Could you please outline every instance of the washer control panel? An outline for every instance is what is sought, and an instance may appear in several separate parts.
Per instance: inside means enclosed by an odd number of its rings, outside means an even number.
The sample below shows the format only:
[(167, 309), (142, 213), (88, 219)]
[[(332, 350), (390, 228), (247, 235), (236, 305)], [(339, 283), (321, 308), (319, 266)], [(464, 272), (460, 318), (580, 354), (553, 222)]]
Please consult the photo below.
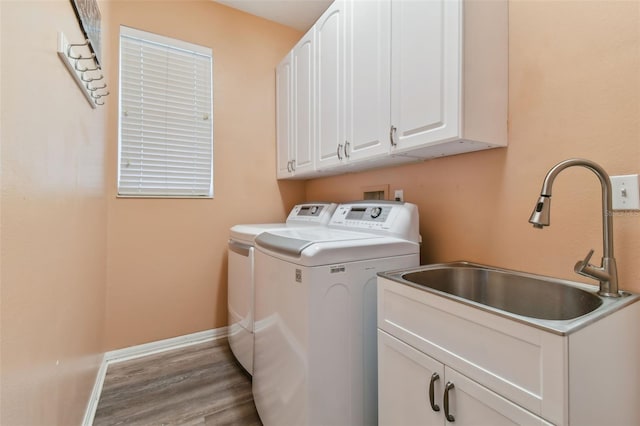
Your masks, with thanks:
[(366, 207), (352, 206), (346, 214), (346, 220), (364, 221), (385, 222), (392, 208), (391, 206), (372, 206)]
[(406, 207), (400, 203), (396, 204), (375, 202), (343, 204), (339, 205), (334, 214), (329, 224), (334, 226), (354, 229), (369, 230), (378, 230), (382, 231), (391, 230), (393, 226), (396, 216)]
[(421, 241), (419, 230), (419, 218), (417, 206), (411, 203), (379, 200), (357, 201), (338, 205), (327, 226), (331, 228), (350, 230), (398, 238), (418, 243)]

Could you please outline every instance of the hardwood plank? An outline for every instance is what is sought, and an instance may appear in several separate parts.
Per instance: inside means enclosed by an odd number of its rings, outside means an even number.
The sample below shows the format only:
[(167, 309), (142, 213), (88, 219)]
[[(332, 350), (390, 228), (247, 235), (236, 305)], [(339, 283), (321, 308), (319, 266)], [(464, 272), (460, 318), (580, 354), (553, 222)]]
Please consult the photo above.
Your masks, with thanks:
[(230, 424), (261, 425), (252, 398), (250, 377), (237, 363), (230, 350), (226, 338), (110, 365), (106, 375), (94, 422), (95, 426), (120, 424), (137, 425), (164, 424), (201, 426)]
[(262, 426), (262, 425), (254, 405), (253, 400), (240, 404), (236, 405), (228, 409), (209, 415), (204, 418), (204, 426), (232, 425), (255, 426)]

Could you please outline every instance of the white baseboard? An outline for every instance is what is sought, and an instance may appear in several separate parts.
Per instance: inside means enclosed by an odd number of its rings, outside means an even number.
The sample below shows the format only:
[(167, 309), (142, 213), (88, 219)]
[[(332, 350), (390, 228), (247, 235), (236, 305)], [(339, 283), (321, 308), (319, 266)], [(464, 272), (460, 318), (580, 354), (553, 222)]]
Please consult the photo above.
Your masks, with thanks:
[(92, 426), (94, 419), (98, 403), (101, 393), (107, 369), (107, 363), (105, 362), (104, 357), (97, 373), (96, 379), (88, 402), (83, 421), (82, 426)]
[(98, 371), (95, 383), (88, 403), (83, 422), (83, 426), (91, 426), (93, 423), (98, 403), (101, 393), (108, 366), (111, 364), (146, 356), (205, 342), (214, 340), (228, 336), (228, 327), (220, 327), (222, 328), (213, 329), (148, 343), (111, 351), (105, 353), (100, 367)]
[(214, 340), (223, 337), (227, 337), (228, 333), (227, 327), (223, 327), (216, 329), (212, 329), (190, 334), (162, 340), (134, 346), (107, 352), (104, 356), (107, 364), (129, 360), (183, 347)]

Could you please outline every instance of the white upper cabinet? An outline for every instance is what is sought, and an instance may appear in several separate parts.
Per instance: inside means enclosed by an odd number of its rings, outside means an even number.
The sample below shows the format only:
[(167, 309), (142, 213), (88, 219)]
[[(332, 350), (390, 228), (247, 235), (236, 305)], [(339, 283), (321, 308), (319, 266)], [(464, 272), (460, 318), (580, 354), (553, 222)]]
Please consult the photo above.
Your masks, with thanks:
[[(277, 176), (303, 178), (378, 167), (507, 145), (508, 59), (508, 0), (483, 1), (461, 0), (335, 0), (293, 51), (293, 102), (291, 119), (295, 121), (290, 143), (296, 145), (292, 166), (295, 171)], [(309, 70), (298, 65), (303, 55), (311, 55)], [(285, 126), (278, 122), (278, 131)]]
[(458, 137), (458, 121), (461, 53), (460, 44), (461, 23), (460, 16), (460, 3), (456, 1), (440, 0), (438, 1), (391, 1), (392, 12), (391, 87), (392, 111), (391, 121), (395, 129), (394, 142), (400, 150)]
[(414, 1), (392, 0), (391, 95), (392, 100), (391, 121), (393, 136), (391, 153), (427, 159), (507, 145), (508, 66), (508, 5), (506, 0), (488, 1), (448, 0)]
[(296, 45), (293, 49), (276, 68), (276, 110), (277, 152), (277, 178), (303, 177), (314, 171), (314, 162), (316, 138), (315, 93), (315, 31), (313, 27)]
[(293, 60), (293, 133), (295, 150), (293, 166), (293, 174), (300, 174), (313, 171), (313, 161), (316, 138), (315, 105), (315, 85), (316, 81), (315, 74), (314, 41), (315, 32), (313, 27), (300, 41), (294, 48), (292, 62)]
[(336, 0), (315, 23), (316, 37), (317, 97), (317, 146), (316, 169), (326, 168), (340, 163), (344, 157), (344, 40), (345, 18), (344, 1)]
[(292, 129), (294, 121), (292, 118), (292, 104), (293, 100), (292, 89), (292, 53), (289, 53), (280, 63), (276, 69), (276, 122), (277, 144), (277, 178), (284, 178), (289, 177), (292, 173), (292, 163), (294, 155), (294, 146), (292, 142)]
[(347, 3), (346, 38), (346, 61), (345, 108), (346, 132), (344, 144), (344, 155), (350, 161), (377, 158), (388, 155), (390, 143), (390, 84), (390, 46), (391, 40), (390, 1), (351, 1)]
[(318, 154), (316, 160), (316, 170), (322, 172), (338, 167), (343, 168), (361, 160), (387, 156), (389, 152), (390, 90), (390, 1), (352, 1), (336, 0), (319, 19), (316, 24), (317, 81), (318, 131)]

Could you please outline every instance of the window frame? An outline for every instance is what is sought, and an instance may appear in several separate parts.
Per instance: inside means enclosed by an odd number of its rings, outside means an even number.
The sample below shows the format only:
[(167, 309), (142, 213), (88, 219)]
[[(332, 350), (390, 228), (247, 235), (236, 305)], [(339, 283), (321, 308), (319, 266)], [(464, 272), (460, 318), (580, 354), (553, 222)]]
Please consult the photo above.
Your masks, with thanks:
[[(182, 199), (214, 199), (214, 155), (213, 102), (213, 66), (214, 62), (213, 53), (211, 48), (169, 37), (121, 25), (119, 37), (119, 59), (118, 76), (119, 80), (118, 119), (116, 194), (116, 198), (149, 198)], [(143, 42), (166, 46), (172, 49), (180, 50), (207, 57), (210, 61), (209, 86), (209, 92), (210, 106), (208, 114), (208, 119), (210, 135), (210, 153), (209, 188), (207, 194), (203, 194), (137, 193), (121, 193), (122, 139), (123, 95), (122, 74), (123, 70), (122, 53), (122, 37), (127, 37), (142, 40)]]

